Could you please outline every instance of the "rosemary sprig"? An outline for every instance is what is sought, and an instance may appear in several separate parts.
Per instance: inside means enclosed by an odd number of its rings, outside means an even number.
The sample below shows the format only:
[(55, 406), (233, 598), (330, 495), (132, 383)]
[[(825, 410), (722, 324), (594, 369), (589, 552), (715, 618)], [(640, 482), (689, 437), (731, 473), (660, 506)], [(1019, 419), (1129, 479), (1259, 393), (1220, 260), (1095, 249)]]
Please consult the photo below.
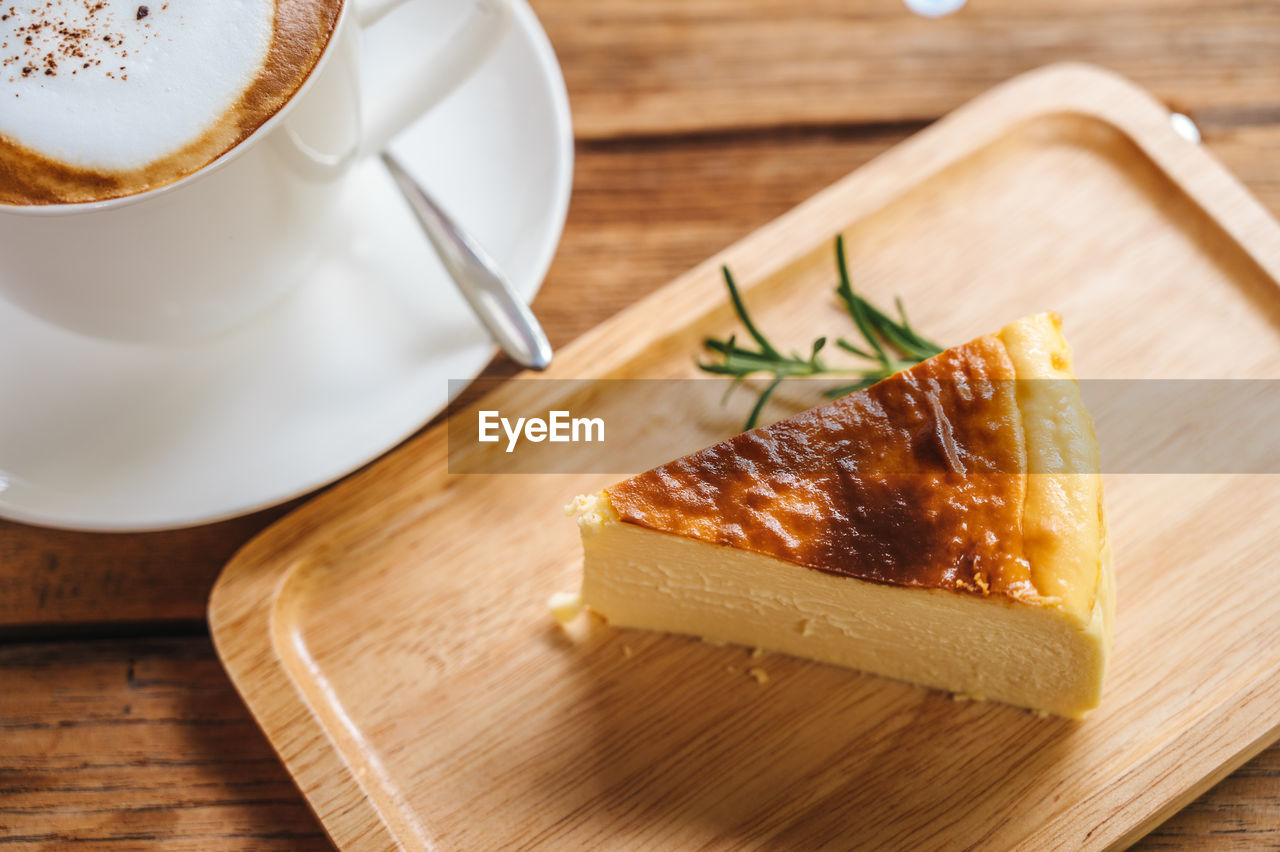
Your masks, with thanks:
[(734, 334), (724, 340), (707, 338), (703, 345), (720, 359), (698, 365), (704, 372), (735, 377), (735, 384), (755, 375), (772, 375), (773, 379), (759, 395), (744, 426), (747, 431), (756, 426), (766, 404), (781, 383), (788, 378), (821, 375), (857, 376), (857, 381), (824, 391), (826, 398), (835, 398), (866, 387), (943, 351), (941, 347), (916, 332), (908, 320), (900, 298), (895, 300), (898, 318), (894, 319), (854, 291), (849, 277), (842, 235), (836, 237), (835, 249), (839, 280), (836, 293), (862, 338), (863, 344), (858, 346), (843, 338), (836, 339), (836, 346), (847, 353), (872, 362), (871, 366), (854, 367), (832, 366), (819, 357), (827, 342), (826, 336), (815, 339), (806, 358), (795, 352), (786, 356), (768, 339), (751, 318), (730, 269), (721, 267), (735, 312), (757, 348), (753, 349), (739, 344)]

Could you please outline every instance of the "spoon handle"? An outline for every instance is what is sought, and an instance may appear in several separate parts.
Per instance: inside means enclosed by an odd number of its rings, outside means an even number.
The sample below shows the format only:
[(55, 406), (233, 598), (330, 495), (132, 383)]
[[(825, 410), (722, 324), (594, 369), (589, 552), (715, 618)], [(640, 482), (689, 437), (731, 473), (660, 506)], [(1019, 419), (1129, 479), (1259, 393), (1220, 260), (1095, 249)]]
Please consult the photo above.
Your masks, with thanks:
[(552, 358), (551, 346), (536, 317), (513, 289), (492, 260), (468, 233), (461, 229), (389, 152), (383, 151), (381, 159), (411, 207), (446, 269), (473, 310), (504, 352), (522, 366), (540, 370), (548, 367)]

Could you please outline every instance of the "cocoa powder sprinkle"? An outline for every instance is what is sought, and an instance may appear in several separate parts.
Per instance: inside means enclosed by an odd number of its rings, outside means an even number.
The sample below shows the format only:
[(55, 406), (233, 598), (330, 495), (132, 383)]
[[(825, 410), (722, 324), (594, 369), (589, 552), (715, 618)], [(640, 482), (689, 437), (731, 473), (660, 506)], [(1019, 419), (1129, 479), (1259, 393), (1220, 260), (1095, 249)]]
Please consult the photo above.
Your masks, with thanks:
[[(7, 24), (6, 35), (11, 36), (0, 49), (7, 49), (10, 41), (20, 49), (17, 55), (0, 56), (0, 67), (24, 70), (21, 76), (26, 77), (36, 74), (55, 78), (61, 71), (70, 70), (74, 73), (108, 62), (107, 67), (127, 71), (127, 65), (120, 65), (141, 46), (160, 36), (151, 31), (151, 22), (154, 12), (149, 5), (135, 6), (134, 21), (148, 20), (140, 25), (116, 18), (104, 0), (50, 0), (42, 6), (19, 9), (14, 5), (0, 8), (0, 21)], [(126, 79), (124, 74), (108, 74), (113, 79)], [(66, 63), (64, 69), (59, 69), (59, 61)], [(162, 11), (168, 7), (166, 3), (157, 8)]]

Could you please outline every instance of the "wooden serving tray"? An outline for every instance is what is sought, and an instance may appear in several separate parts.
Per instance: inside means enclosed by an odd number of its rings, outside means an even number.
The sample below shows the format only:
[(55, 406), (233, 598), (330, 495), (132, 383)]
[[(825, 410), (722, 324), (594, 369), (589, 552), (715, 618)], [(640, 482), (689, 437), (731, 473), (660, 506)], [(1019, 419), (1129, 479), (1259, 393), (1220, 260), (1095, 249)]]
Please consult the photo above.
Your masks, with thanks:
[[(568, 636), (547, 614), (548, 594), (576, 588), (581, 567), (577, 532), (560, 507), (613, 479), (598, 475), (450, 476), (441, 426), (278, 523), (247, 546), (226, 568), (211, 597), (210, 618), (218, 650), (237, 687), (335, 841), (344, 849), (689, 848), (1113, 848), (1126, 846), (1280, 735), (1280, 480), (1269, 476), (1108, 475), (1106, 485), (1119, 586), (1114, 660), (1103, 705), (1081, 723), (1043, 717), (997, 705), (957, 702), (945, 695), (836, 668), (668, 636), (596, 627)], [(717, 269), (726, 262), (737, 272), (757, 319), (782, 341), (804, 347), (817, 331), (847, 328), (832, 295), (832, 235), (846, 234), (856, 283), (877, 302), (901, 293), (918, 326), (944, 342), (959, 343), (1037, 310), (1060, 311), (1083, 378), (1280, 378), (1280, 227), (1203, 148), (1174, 134), (1165, 108), (1121, 78), (1086, 66), (1055, 66), (1020, 77), (986, 94), (589, 333), (559, 354), (551, 377), (690, 377), (702, 336), (736, 330)], [(751, 666), (767, 671), (767, 684), (748, 676)]]

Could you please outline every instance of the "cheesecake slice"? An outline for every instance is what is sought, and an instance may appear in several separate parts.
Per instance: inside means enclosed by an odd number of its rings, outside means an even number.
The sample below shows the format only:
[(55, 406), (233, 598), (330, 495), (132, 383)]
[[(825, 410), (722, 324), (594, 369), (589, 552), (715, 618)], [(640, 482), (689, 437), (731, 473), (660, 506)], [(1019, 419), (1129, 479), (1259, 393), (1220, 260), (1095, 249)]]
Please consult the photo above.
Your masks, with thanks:
[(1113, 591), (1096, 442), (1056, 315), (1041, 313), (947, 351), (859, 392), (693, 453), (573, 502), (585, 552), (582, 602), (614, 626), (665, 631), (796, 655), (959, 694), (1077, 718), (1099, 702), (1110, 645)]

